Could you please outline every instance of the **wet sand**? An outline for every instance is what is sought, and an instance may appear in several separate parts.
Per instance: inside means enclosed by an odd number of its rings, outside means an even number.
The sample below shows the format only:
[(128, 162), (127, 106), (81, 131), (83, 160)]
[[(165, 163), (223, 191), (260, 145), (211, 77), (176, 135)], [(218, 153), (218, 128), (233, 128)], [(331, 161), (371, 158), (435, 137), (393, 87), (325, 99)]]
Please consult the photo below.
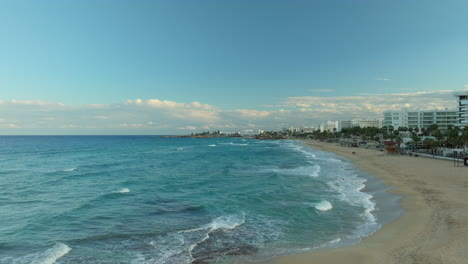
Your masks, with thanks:
[(429, 158), (387, 155), (377, 150), (368, 150), (364, 148), (351, 148), (338, 146), (334, 143), (325, 143), (311, 140), (304, 142), (314, 148), (335, 153), (347, 157), (356, 166), (382, 180), (385, 185), (395, 187), (390, 191), (402, 196), (401, 206), (405, 212), (395, 221), (385, 225), (373, 234), (365, 238), (359, 243), (351, 246), (280, 257), (274, 260), (274, 264), (331, 263), (361, 264), (392, 263), (420, 263), (424, 264), (441, 263), (468, 263), (468, 167), (454, 167), (454, 162)]

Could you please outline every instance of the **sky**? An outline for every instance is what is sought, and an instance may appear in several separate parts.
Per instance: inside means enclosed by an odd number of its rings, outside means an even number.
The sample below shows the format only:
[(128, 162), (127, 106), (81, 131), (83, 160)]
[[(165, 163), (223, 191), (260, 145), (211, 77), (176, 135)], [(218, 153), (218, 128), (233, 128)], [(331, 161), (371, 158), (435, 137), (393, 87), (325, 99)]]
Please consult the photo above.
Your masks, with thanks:
[(435, 1), (431, 0), (283, 0), (167, 0), (163, 1), (81, 0), (0, 0), (0, 135), (61, 134), (185, 134), (205, 131), (270, 130), (299, 125), (316, 126), (324, 121), (357, 118), (380, 118), (385, 110), (411, 109), (415, 110), (456, 109), (456, 98), (452, 95), (455, 90), (468, 90), (468, 0)]

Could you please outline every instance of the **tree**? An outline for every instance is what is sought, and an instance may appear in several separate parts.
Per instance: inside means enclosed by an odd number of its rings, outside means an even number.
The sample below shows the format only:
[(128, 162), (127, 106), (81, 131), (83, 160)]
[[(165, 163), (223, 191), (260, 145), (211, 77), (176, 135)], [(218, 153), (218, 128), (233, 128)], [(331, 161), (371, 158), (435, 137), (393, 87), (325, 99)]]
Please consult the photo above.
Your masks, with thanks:
[(431, 124), (426, 130), (428, 134), (433, 135), (434, 135), (435, 132), (440, 131), (439, 128), (440, 127), (436, 124)]
[(461, 146), (464, 145), (463, 139), (463, 135), (457, 126), (447, 131), (447, 135), (446, 144), (447, 146), (453, 148), (457, 146)]
[(421, 130), (421, 132), (423, 135), (424, 136), (428, 136), (427, 131), (427, 129), (423, 127)]
[[(465, 149), (468, 147), (468, 127), (465, 127), (462, 133), (461, 138), (461, 142), (462, 142)], [(465, 151), (466, 153), (466, 150)]]
[(431, 149), (432, 154), (434, 154), (434, 148), (438, 147), (438, 142), (431, 138), (426, 138), (424, 141), (424, 143), (426, 147), (427, 150)]
[(413, 141), (413, 150), (414, 152), (417, 148), (418, 142), (422, 139), (416, 134), (418, 133), (414, 133), (411, 137)]
[(436, 136), (437, 141), (442, 142), (443, 138), (444, 140), (444, 136), (443, 134), (440, 130), (436, 130), (434, 133), (435, 138)]

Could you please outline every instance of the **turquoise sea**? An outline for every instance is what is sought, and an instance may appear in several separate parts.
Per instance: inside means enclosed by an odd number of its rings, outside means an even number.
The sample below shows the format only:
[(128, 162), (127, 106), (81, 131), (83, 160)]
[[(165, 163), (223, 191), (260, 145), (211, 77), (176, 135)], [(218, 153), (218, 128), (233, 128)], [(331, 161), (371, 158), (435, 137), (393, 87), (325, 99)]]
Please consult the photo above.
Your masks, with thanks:
[(0, 142), (0, 263), (35, 263), (39, 264), (60, 263), (230, 263), (237, 259), (244, 263), (270, 259), (275, 256), (340, 246), (356, 242), (380, 228), (381, 224), (396, 215), (383, 212), (385, 208), (396, 207), (398, 198), (385, 192), (386, 188), (370, 176), (358, 170), (341, 157), (304, 146), (295, 141), (266, 141), (238, 138), (197, 139), (193, 138), (172, 138), (153, 136), (1, 136)]

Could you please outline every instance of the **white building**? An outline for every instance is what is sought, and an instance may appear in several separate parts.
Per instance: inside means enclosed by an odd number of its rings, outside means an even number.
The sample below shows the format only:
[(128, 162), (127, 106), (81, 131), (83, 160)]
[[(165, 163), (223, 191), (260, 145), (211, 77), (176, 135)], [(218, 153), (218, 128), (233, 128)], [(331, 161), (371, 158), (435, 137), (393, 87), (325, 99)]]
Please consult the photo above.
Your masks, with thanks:
[(338, 125), (337, 127), (337, 131), (340, 131), (345, 128), (351, 128), (352, 126), (352, 121), (350, 120), (339, 120), (341, 121), (337, 121)]
[(383, 119), (368, 119), (363, 118), (359, 119), (355, 119), (351, 120), (352, 126), (353, 127), (362, 127), (360, 128), (371, 127), (382, 128), (383, 126)]
[(317, 129), (314, 127), (301, 126), (301, 130), (300, 128), (301, 133), (312, 133)]
[(335, 125), (336, 131), (340, 132), (342, 129), (355, 127), (359, 127), (363, 128), (368, 127), (374, 127), (381, 128), (383, 125), (383, 119), (368, 119), (363, 118), (359, 119), (345, 120), (335, 121)]
[(320, 124), (320, 132), (328, 131), (329, 132), (333, 132), (338, 131), (339, 121), (328, 121), (325, 123)]
[(415, 111), (401, 110), (403, 111), (388, 111), (384, 112), (384, 116), (383, 125), (388, 127), (393, 126), (395, 130), (400, 127), (415, 128), (421, 129), (426, 128), (433, 124), (437, 124), (440, 129), (447, 129), (449, 125), (454, 125), (457, 123), (458, 115), (458, 111), (448, 110), (437, 110)]
[(456, 92), (455, 95), (458, 99), (458, 105), (457, 120), (456, 125), (459, 126), (468, 127), (468, 90), (464, 91)]

